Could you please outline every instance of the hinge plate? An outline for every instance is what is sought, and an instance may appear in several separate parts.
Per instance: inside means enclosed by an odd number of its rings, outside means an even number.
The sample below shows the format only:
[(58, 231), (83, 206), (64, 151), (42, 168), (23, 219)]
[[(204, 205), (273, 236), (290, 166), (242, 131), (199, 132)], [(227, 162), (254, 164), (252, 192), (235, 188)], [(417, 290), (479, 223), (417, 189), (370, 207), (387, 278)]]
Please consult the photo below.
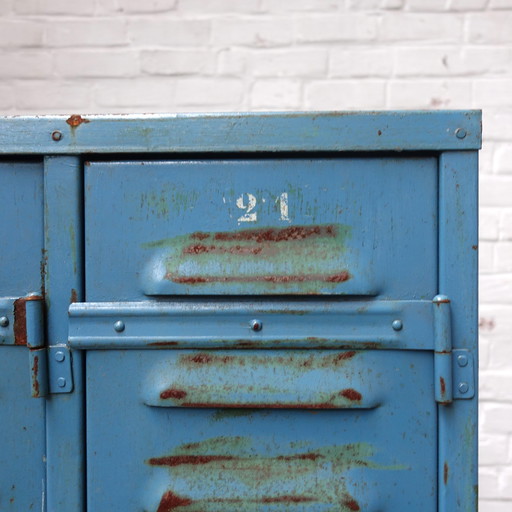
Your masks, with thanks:
[(62, 344), (63, 345), (53, 345), (48, 348), (49, 383), (49, 392), (52, 394), (71, 393), (73, 390), (72, 357), (70, 349), (66, 345)]
[(452, 353), (453, 391), (453, 398), (458, 400), (471, 399), (475, 396), (474, 360), (473, 355), (468, 349), (454, 349)]

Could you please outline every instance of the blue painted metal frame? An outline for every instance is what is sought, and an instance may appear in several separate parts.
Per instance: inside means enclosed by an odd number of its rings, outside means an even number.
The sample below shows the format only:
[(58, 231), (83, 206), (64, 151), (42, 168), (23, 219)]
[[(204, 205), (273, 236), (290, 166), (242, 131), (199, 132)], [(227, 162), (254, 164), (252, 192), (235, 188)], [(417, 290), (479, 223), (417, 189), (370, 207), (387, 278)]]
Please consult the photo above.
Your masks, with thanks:
[(223, 152), (332, 151), (429, 151), (478, 149), (481, 144), (481, 111), (391, 111), (387, 112), (344, 112), (191, 114), (136, 116), (56, 116), (0, 118), (0, 154), (49, 154), (120, 153)]
[[(467, 355), (477, 362), (477, 151), (481, 146), (481, 111), (474, 111), (412, 112), (377, 112), (286, 114), (181, 114), (173, 116), (63, 116), (0, 118), (0, 155), (45, 155), (45, 223), (47, 336), (50, 347), (50, 380), (56, 347), (68, 344), (68, 323), (67, 312), (70, 302), (84, 300), (83, 277), (82, 156), (114, 154), (200, 153), (425, 151), (439, 158), (439, 293), (451, 298), (451, 339), (454, 354)], [(84, 421), (82, 355), (80, 351), (72, 351), (74, 393), (53, 395), (46, 401), (47, 471), (46, 499), (49, 511), (85, 510), (84, 473)], [(474, 374), (475, 399), (458, 400), (448, 405), (438, 405), (439, 512), (464, 512), (477, 510), (477, 374)], [(458, 388), (458, 374), (453, 371), (454, 398), (461, 398)], [(474, 368), (469, 363), (465, 375), (470, 375)], [(12, 286), (4, 295), (14, 297)], [(0, 347), (0, 350), (19, 350), (14, 347)]]

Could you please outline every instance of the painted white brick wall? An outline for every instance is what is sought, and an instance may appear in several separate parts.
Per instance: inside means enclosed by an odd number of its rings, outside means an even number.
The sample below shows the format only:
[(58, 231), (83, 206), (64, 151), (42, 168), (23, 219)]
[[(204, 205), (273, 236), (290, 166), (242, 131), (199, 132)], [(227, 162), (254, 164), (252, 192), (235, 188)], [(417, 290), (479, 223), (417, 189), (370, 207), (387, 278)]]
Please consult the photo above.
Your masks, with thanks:
[(512, 0), (51, 0), (0, 0), (0, 114), (210, 111), (315, 109), (484, 108), (484, 148), (481, 154), (480, 282), (481, 286), (481, 406), (480, 499), (482, 512), (511, 512), (512, 503)]

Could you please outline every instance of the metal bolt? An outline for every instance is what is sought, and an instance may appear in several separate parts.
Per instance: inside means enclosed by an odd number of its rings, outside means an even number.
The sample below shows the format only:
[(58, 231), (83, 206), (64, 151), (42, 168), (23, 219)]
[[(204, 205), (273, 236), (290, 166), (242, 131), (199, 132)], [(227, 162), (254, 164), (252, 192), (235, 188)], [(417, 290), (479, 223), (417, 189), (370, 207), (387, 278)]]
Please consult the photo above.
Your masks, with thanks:
[(61, 140), (63, 137), (62, 133), (60, 131), (56, 130), (57, 131), (53, 131), (51, 135), (52, 139), (57, 142)]
[(125, 329), (125, 325), (123, 321), (117, 321), (116, 323), (115, 321), (114, 327), (115, 331), (119, 333), (124, 331)]
[(54, 355), (56, 361), (61, 362), (65, 360), (65, 356), (64, 352), (60, 351), (59, 351), (55, 353), (55, 357)]
[(60, 377), (57, 379), (57, 383), (58, 387), (63, 388), (66, 386), (66, 379), (64, 377)]
[(403, 324), (402, 321), (397, 319), (392, 322), (392, 327), (395, 331), (399, 331), (403, 328)]
[(455, 134), (458, 139), (463, 139), (466, 137), (467, 133), (465, 129), (461, 128), (457, 128), (455, 131)]
[(9, 320), (6, 316), (2, 316), (1, 318), (0, 316), (0, 327), (7, 327), (9, 324)]
[(251, 320), (250, 325), (251, 329), (254, 331), (261, 331), (262, 327), (262, 322), (254, 319), (255, 320)]
[(469, 387), (467, 383), (465, 382), (460, 382), (458, 388), (460, 393), (463, 394), (467, 393), (469, 389)]
[(467, 355), (462, 354), (457, 356), (457, 362), (460, 367), (464, 367), (468, 365), (468, 359)]

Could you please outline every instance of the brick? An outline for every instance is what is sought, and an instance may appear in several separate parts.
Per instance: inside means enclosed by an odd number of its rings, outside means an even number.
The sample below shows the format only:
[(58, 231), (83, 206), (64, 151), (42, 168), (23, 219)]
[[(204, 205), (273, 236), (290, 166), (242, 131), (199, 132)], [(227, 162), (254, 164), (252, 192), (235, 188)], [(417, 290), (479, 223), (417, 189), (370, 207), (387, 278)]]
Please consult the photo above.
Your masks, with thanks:
[(482, 208), (481, 207), (479, 217), (479, 236), (481, 240), (497, 240), (499, 236), (500, 209)]
[(484, 80), (476, 80), (473, 85), (473, 90), (474, 104), (479, 106), (479, 108), (492, 107), (512, 107), (512, 79)]
[(222, 14), (243, 13), (255, 13), (260, 11), (260, 0), (187, 0), (179, 2), (178, 10), (188, 14), (192, 13), (196, 13), (201, 15), (205, 13), (218, 13)]
[(479, 436), (478, 444), (480, 450), (478, 463), (482, 466), (489, 466), (508, 464), (510, 460), (509, 452), (503, 448), (509, 445), (509, 440), (508, 436), (501, 434), (486, 434)]
[(498, 477), (498, 473), (497, 469), (493, 468), (484, 467), (479, 469), (479, 498), (494, 498), (499, 494)]
[(30, 79), (33, 78), (43, 78), (50, 75), (52, 71), (52, 57), (49, 52), (35, 51), (13, 51), (5, 53), (0, 53), (0, 73), (3, 79), (12, 78)]
[(174, 50), (150, 50), (141, 52), (141, 69), (146, 73), (156, 75), (172, 75), (195, 74), (210, 74), (214, 73), (216, 64), (215, 60), (216, 56), (212, 51), (198, 50), (185, 50), (178, 49)]
[(128, 42), (126, 24), (123, 20), (102, 19), (94, 18), (89, 20), (83, 20), (73, 21), (69, 20), (56, 22), (50, 22), (45, 25), (45, 44), (49, 46), (58, 47), (82, 47), (86, 46), (99, 47), (126, 45)]
[(315, 43), (324, 42), (350, 41), (354, 42), (363, 41), (370, 41), (376, 39), (378, 19), (375, 15), (355, 13), (345, 13), (347, 14), (301, 17), (296, 19), (296, 32), (298, 41), (303, 42), (311, 42)]
[(128, 23), (128, 36), (133, 44), (138, 45), (188, 46), (200, 46), (209, 44), (211, 29), (211, 25), (209, 20), (195, 19), (168, 19), (147, 17), (149, 18), (139, 18)]
[(347, 8), (351, 10), (357, 10), (361, 11), (376, 10), (380, 8), (382, 4), (382, 0), (347, 0)]
[(503, 211), (502, 208), (502, 213), (500, 221), (500, 229), (499, 227), (501, 238), (505, 240), (512, 240), (512, 211), (509, 209)]
[(299, 109), (301, 102), (301, 85), (299, 81), (293, 80), (275, 80), (261, 80), (256, 82), (253, 86), (251, 93), (251, 107), (257, 109)]
[(438, 11), (443, 11), (447, 9), (448, 5), (448, 0), (407, 0), (407, 6), (408, 10), (413, 11), (427, 12)]
[(512, 188), (512, 176), (483, 176), (480, 181), (480, 204), (483, 206), (511, 206)]
[(508, 43), (512, 42), (512, 30), (509, 29), (512, 25), (512, 12), (485, 12), (483, 13), (468, 14), (467, 18), (468, 22), (467, 28), (469, 41), (475, 43)]
[(11, 20), (5, 19), (0, 21), (0, 48), (25, 47), (36, 47), (42, 45), (43, 41), (43, 25), (38, 22)]
[(380, 31), (380, 38), (384, 41), (417, 41), (426, 40), (431, 44), (441, 42), (460, 42), (463, 31), (463, 16), (451, 13), (428, 13), (424, 14), (416, 13), (402, 13), (388, 12), (384, 14)]
[(17, 14), (28, 15), (71, 15), (76, 16), (93, 15), (95, 11), (95, 1), (65, 0), (53, 0), (49, 1), (45, 0), (16, 0), (14, 3), (14, 10)]
[(2, 0), (0, 3), (0, 15), (7, 15), (11, 13), (13, 9), (13, 1), (15, 0)]
[(306, 109), (324, 109), (343, 110), (366, 109), (382, 109), (385, 105), (385, 82), (381, 81), (340, 81), (331, 80), (327, 81), (314, 81), (306, 85), (305, 96)]
[(157, 78), (139, 78), (136, 80), (102, 80), (96, 82), (97, 86), (94, 90), (94, 99), (96, 104), (100, 107), (109, 109), (111, 108), (126, 107), (135, 111), (141, 108), (145, 109), (150, 108), (153, 113), (157, 111), (156, 107), (160, 106), (165, 109), (166, 106), (175, 104), (174, 99), (174, 82)]
[(494, 169), (496, 173), (512, 174), (512, 142), (508, 142), (499, 144), (495, 151), (494, 158)]
[(227, 48), (219, 52), (217, 64), (217, 72), (221, 75), (241, 76), (245, 74), (247, 66), (247, 62), (249, 57), (249, 50), (245, 49)]
[(213, 18), (212, 25), (212, 41), (214, 45), (222, 47), (235, 46), (270, 47), (286, 46), (293, 42), (293, 21), (288, 17), (267, 19), (242, 17), (232, 18)]
[(388, 108), (418, 109), (453, 108), (468, 108), (471, 104), (471, 82), (462, 80), (431, 80), (421, 81), (417, 80), (389, 81), (389, 99)]
[(512, 500), (512, 467), (505, 467), (500, 471), (499, 480), (499, 486), (500, 494), (499, 492), (500, 497), (510, 500)]
[(512, 0), (490, 0), (488, 8), (491, 9), (501, 10), (502, 9), (508, 9), (512, 10)]
[(397, 10), (403, 8), (405, 3), (405, 0), (381, 0), (381, 8), (386, 9)]
[(512, 501), (506, 500), (508, 501), (499, 501), (495, 500), (479, 499), (480, 505), (479, 510), (482, 512), (509, 512), (512, 508)]
[[(510, 302), (511, 298), (510, 290), (512, 290), (512, 274), (490, 274), (488, 275), (482, 275), (480, 279), (480, 302), (483, 304), (506, 304)], [(511, 352), (509, 361), (512, 360), (512, 349)]]
[(138, 74), (139, 68), (138, 56), (137, 53), (128, 51), (114, 51), (108, 50), (90, 51), (62, 50), (55, 55), (55, 70), (58, 75), (65, 77), (74, 77), (78, 78), (87, 77), (94, 77), (101, 78), (134, 76)]
[(205, 79), (191, 78), (189, 79), (181, 79), (176, 81), (176, 103), (182, 106), (199, 106), (203, 107), (207, 110), (210, 106), (229, 105), (236, 105), (242, 100), (243, 90), (243, 85), (241, 80), (229, 79)]
[(275, 13), (292, 12), (305, 12), (309, 11), (313, 12), (334, 11), (343, 8), (343, 0), (262, 0), (261, 5), (261, 10), (267, 12)]
[[(496, 148), (503, 144), (501, 143), (495, 143), (486, 141), (479, 153), (479, 169), (480, 175), (485, 174), (490, 174), (494, 173), (494, 163)], [(482, 175), (480, 179), (485, 179)]]
[(512, 108), (487, 107), (483, 113), (483, 130), (485, 139), (491, 141), (503, 141), (508, 142), (510, 139), (510, 128), (512, 125)]
[(389, 50), (373, 49), (368, 48), (362, 49), (355, 48), (349, 49), (339, 48), (335, 48), (330, 52), (329, 67), (329, 76), (346, 78), (357, 77), (390, 77), (393, 70), (393, 55)]
[(16, 92), (16, 108), (23, 110), (29, 110), (32, 114), (45, 113), (65, 113), (81, 111), (87, 111), (87, 107), (90, 103), (90, 94), (91, 88), (89, 84), (79, 84), (73, 81), (62, 83), (50, 81), (34, 81), (19, 82)]
[(478, 249), (479, 251), (479, 269), (480, 273), (491, 273), (494, 269), (494, 254), (496, 243), (492, 242), (480, 241)]
[[(480, 373), (480, 398), (484, 401), (504, 401), (511, 402), (512, 398), (510, 394), (510, 390), (512, 387), (512, 374), (506, 370), (501, 370), (500, 372), (494, 371)], [(508, 453), (504, 452), (501, 458), (504, 458), (503, 462), (507, 462), (508, 457)], [(512, 420), (511, 422), (511, 429), (512, 427)]]
[(285, 51), (264, 51), (254, 52), (250, 58), (250, 70), (255, 76), (270, 77), (287, 77), (292, 76), (321, 77), (327, 76), (328, 55), (324, 49), (312, 49), (298, 50), (294, 49)]
[(512, 432), (512, 404), (504, 403), (484, 403), (481, 408), (482, 412), (482, 428), (486, 431), (501, 434), (508, 434)]
[(448, 6), (449, 10), (456, 11), (466, 11), (464, 12), (475, 10), (482, 10), (486, 8), (488, 0), (450, 0)]
[[(144, 14), (168, 12), (174, 10), (178, 4), (177, 0), (146, 0), (142, 1), (138, 0), (117, 0), (116, 10), (120, 12), (133, 13), (142, 13)], [(186, 0), (185, 4), (190, 3), (191, 0)], [(104, 1), (101, 0), (100, 4)]]
[(5, 113), (15, 106), (14, 99), (15, 101), (15, 88), (11, 85), (7, 85), (4, 80), (0, 87), (0, 109)]

